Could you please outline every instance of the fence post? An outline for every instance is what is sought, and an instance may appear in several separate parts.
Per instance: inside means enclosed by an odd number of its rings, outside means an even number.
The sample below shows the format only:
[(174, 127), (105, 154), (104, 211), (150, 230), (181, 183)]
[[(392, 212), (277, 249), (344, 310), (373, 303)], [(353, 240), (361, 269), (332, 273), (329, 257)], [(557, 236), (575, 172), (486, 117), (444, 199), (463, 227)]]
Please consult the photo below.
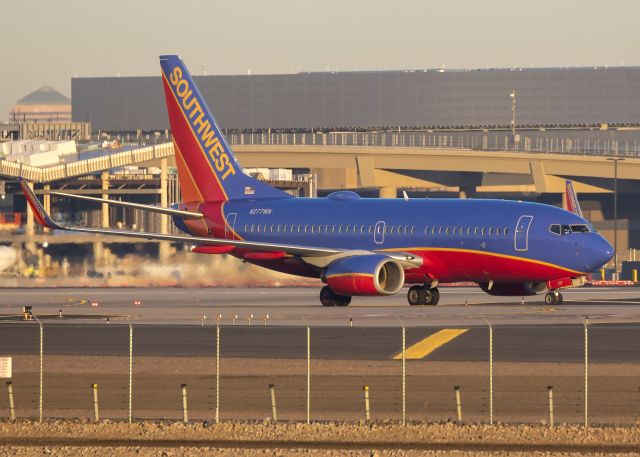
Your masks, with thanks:
[(39, 422), (43, 422), (43, 350), (44, 342), (43, 325), (39, 318), (34, 314), (33, 316), (39, 324)]
[(183, 417), (183, 421), (185, 424), (188, 423), (188, 414), (187, 393), (187, 385), (185, 384), (181, 384), (182, 395)]
[(485, 321), (489, 328), (489, 415), (490, 419), (489, 420), (491, 426), (493, 423), (493, 329), (491, 324), (483, 315), (482, 318)]
[(216, 327), (216, 399), (215, 422), (219, 424), (220, 400), (220, 347), (220, 327), (219, 322)]
[(132, 403), (133, 381), (132, 373), (133, 371), (133, 328), (131, 323), (129, 323), (129, 379), (128, 402), (128, 422), (132, 424)]
[(310, 362), (311, 358), (310, 345), (310, 339), (311, 333), (310, 328), (307, 324), (306, 330), (307, 340), (307, 389), (306, 394), (307, 398), (306, 399), (306, 419), (308, 425), (310, 422)]
[(276, 399), (275, 396), (275, 385), (273, 384), (269, 384), (270, 394), (272, 412), (272, 416), (273, 422), (276, 422), (277, 420)]
[(94, 414), (94, 418), (95, 422), (99, 422), (99, 410), (98, 389), (98, 384), (93, 382), (92, 386), (93, 394)]
[(553, 393), (553, 386), (547, 386), (548, 391), (549, 411), (549, 426), (552, 427), (554, 426), (554, 414)]
[(462, 422), (462, 413), (461, 402), (460, 387), (458, 386), (454, 386), (456, 401), (457, 418), (458, 422)]
[(363, 388), (364, 393), (365, 405), (365, 419), (368, 423), (370, 420), (370, 407), (369, 390), (369, 386), (365, 385)]
[(584, 353), (585, 357), (584, 364), (584, 426), (589, 428), (588, 411), (588, 329), (589, 319), (587, 315), (584, 321), (582, 321), (584, 328)]
[(404, 426), (406, 423), (406, 330), (403, 324), (402, 329), (402, 425)]
[(8, 396), (9, 402), (9, 408), (10, 418), (11, 422), (16, 420), (14, 402), (13, 389), (12, 385), (12, 381), (7, 381)]

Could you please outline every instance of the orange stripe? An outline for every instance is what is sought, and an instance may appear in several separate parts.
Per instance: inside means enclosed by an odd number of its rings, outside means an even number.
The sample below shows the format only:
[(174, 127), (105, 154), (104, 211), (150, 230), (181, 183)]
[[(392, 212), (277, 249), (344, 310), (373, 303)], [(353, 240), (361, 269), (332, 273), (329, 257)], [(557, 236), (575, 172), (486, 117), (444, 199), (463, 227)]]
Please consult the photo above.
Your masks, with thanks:
[[(191, 172), (184, 159), (184, 157), (175, 140), (173, 142), (177, 160), (177, 164), (179, 173), (181, 169), (187, 177), (189, 181), (185, 181), (184, 185), (181, 181), (181, 187), (185, 189), (188, 192), (197, 194), (199, 197), (198, 201), (204, 202), (205, 200)], [(185, 201), (184, 194), (183, 196), (183, 202)], [(188, 184), (190, 180), (191, 185)]]

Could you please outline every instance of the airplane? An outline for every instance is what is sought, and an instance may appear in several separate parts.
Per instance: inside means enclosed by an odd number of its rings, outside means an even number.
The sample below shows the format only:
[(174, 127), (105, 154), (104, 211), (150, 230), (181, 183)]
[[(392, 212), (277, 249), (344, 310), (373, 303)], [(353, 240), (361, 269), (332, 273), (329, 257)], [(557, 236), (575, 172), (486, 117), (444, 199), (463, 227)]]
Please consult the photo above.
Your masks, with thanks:
[(336, 191), (323, 198), (298, 198), (253, 178), (244, 172), (182, 60), (176, 55), (162, 55), (160, 59), (163, 88), (172, 133), (182, 201), (166, 208), (56, 192), (56, 195), (142, 209), (172, 216), (173, 223), (186, 235), (175, 235), (65, 226), (59, 225), (51, 219), (24, 180), (20, 179), (20, 185), (40, 224), (53, 230), (64, 230), (189, 243), (194, 253), (227, 254), (262, 267), (294, 275), (317, 278), (326, 284), (320, 291), (320, 303), (325, 306), (348, 306), (353, 296), (387, 296), (395, 294), (408, 284), (407, 300), (410, 305), (438, 305), (440, 296), (438, 284), (474, 281), (486, 293), (497, 296), (523, 296), (546, 292), (545, 303), (558, 306), (563, 300), (560, 290), (585, 284), (590, 274), (609, 262), (613, 255), (613, 248), (582, 215), (571, 181), (566, 186), (568, 210), (537, 203), (491, 199), (400, 198), (396, 199), (362, 198), (353, 191)]

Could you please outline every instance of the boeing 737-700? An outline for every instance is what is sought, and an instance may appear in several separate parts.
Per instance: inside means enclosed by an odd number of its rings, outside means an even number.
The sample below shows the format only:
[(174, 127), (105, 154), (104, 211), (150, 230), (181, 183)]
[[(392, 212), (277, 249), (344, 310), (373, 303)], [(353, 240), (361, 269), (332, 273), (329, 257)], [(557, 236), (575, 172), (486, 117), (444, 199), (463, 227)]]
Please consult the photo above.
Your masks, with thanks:
[(173, 216), (174, 223), (186, 235), (176, 235), (64, 226), (53, 221), (24, 181), (19, 181), (39, 223), (48, 228), (158, 240), (178, 241), (195, 245), (194, 252), (208, 254), (227, 254), (266, 268), (295, 275), (317, 278), (326, 284), (319, 294), (323, 306), (346, 306), (353, 296), (387, 296), (400, 292), (404, 285), (411, 285), (406, 296), (410, 305), (436, 305), (439, 300), (438, 284), (473, 281), (488, 294), (510, 296), (531, 295), (546, 292), (545, 301), (549, 304), (561, 304), (560, 289), (584, 284), (590, 274), (608, 262), (614, 253), (611, 245), (583, 218), (571, 183), (567, 182), (568, 210), (537, 203), (489, 199), (392, 199), (362, 198), (352, 191), (337, 191), (324, 198), (298, 198), (251, 177), (241, 167), (182, 60), (176, 55), (160, 56), (162, 80), (173, 140), (182, 200), (170, 209), (91, 197), (77, 197), (115, 205), (130, 206)]

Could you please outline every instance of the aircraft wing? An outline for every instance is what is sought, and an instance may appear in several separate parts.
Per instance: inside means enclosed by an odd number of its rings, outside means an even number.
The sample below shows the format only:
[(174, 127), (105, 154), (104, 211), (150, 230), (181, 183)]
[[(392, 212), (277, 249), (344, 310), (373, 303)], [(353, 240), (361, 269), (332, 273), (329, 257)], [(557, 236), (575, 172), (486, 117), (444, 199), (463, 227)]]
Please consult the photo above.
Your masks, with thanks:
[(22, 178), (19, 178), (19, 183), (24, 194), (35, 215), (37, 222), (41, 225), (50, 229), (109, 235), (163, 241), (175, 241), (186, 242), (200, 245), (229, 246), (259, 251), (274, 252), (284, 252), (288, 254), (307, 257), (314, 257), (329, 256), (341, 253), (340, 249), (319, 248), (273, 243), (255, 242), (239, 240), (231, 240), (212, 238), (150, 233), (121, 230), (100, 229), (65, 226), (56, 223), (46, 212), (44, 208), (33, 192)]

